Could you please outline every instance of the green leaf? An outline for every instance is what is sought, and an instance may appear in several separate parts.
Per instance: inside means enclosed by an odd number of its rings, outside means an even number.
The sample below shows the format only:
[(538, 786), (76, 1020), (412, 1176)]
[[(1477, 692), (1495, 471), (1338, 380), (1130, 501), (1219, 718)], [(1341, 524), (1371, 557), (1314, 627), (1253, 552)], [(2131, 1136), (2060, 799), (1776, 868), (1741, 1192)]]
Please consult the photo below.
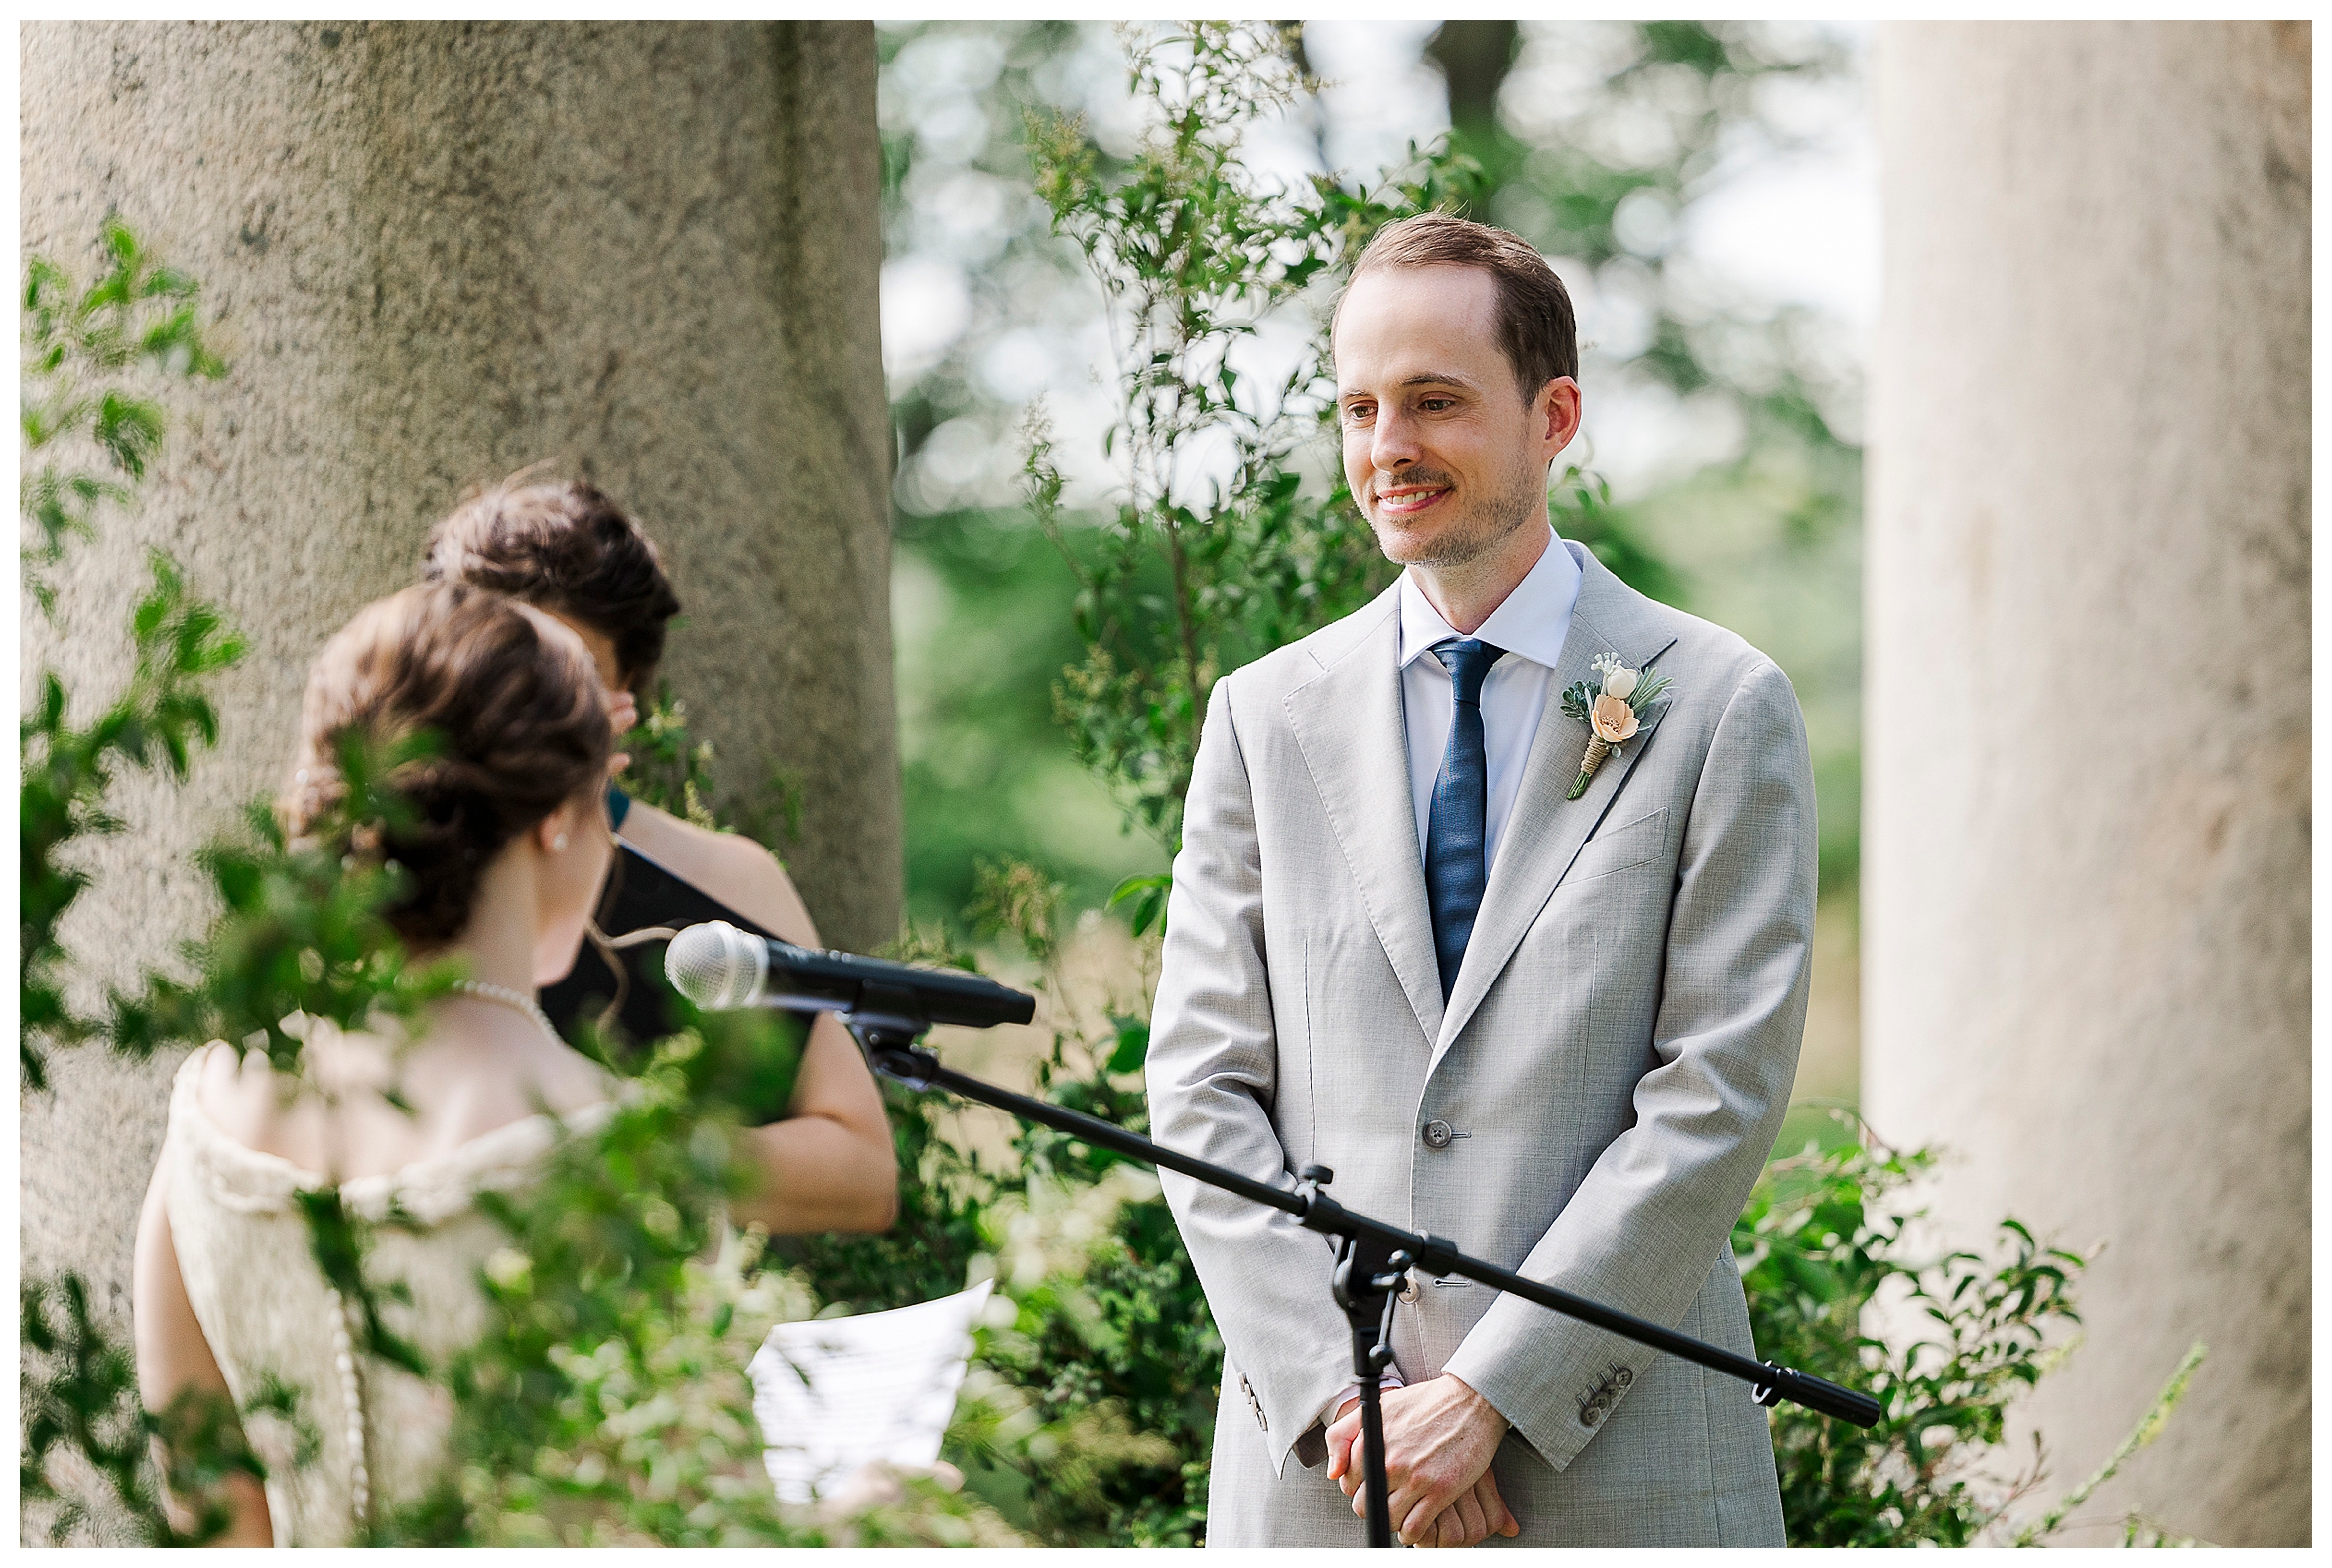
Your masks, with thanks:
[(1113, 1073), (1126, 1074), (1140, 1071), (1144, 1065), (1150, 1034), (1148, 1021), (1142, 1018), (1121, 1016), (1112, 1020), (1116, 1027), (1116, 1044), (1108, 1062), (1108, 1070)]
[(1128, 915), (1132, 934), (1139, 937), (1154, 924), (1163, 932), (1168, 898), (1172, 883), (1171, 873), (1152, 873), (1128, 877), (1120, 882), (1110, 895), (1107, 906), (1113, 910), (1121, 903), (1131, 903)]

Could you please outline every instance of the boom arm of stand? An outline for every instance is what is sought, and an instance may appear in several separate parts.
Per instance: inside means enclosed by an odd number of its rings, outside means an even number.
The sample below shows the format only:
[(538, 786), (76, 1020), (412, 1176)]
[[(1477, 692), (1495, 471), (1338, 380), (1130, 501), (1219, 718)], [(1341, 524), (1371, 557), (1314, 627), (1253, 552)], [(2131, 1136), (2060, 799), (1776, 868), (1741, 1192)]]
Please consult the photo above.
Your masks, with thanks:
[(993, 1086), (941, 1066), (934, 1055), (914, 1043), (921, 1027), (906, 1020), (850, 1019), (877, 1071), (917, 1089), (942, 1088), (1155, 1166), (1182, 1173), (1297, 1218), (1305, 1227), (1331, 1235), (1365, 1239), (1415, 1259), (1414, 1267), (1436, 1278), (1456, 1273), (1749, 1382), (1759, 1403), (1770, 1405), (1782, 1399), (1862, 1427), (1876, 1426), (1882, 1412), (1877, 1400), (1788, 1368), (1764, 1364), (1464, 1254), (1447, 1239), (1413, 1233), (1345, 1208), (1321, 1189), (1332, 1174), (1323, 1167), (1308, 1167), (1293, 1192), (1179, 1153), (1096, 1117)]
[(1804, 1372), (1767, 1361), (1771, 1380), (1757, 1384), (1753, 1396), (1759, 1404), (1771, 1406), (1784, 1399), (1818, 1413), (1866, 1428), (1876, 1426), (1883, 1413), (1877, 1399)]

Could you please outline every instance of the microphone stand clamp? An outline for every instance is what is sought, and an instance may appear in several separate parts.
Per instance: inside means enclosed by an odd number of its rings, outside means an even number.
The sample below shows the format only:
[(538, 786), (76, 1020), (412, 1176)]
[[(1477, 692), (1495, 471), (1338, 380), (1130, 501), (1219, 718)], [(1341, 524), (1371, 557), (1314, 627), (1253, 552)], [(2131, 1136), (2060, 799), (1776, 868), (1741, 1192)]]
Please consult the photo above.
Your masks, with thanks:
[[(1370, 1547), (1388, 1547), (1393, 1543), (1379, 1375), (1395, 1361), (1391, 1344), (1393, 1315), (1413, 1260), (1407, 1250), (1386, 1251), (1348, 1228), (1333, 1231), (1336, 1241), (1332, 1291), (1350, 1326), (1354, 1375), (1358, 1383), (1361, 1417), (1363, 1482), (1366, 1495), (1366, 1522)], [(1328, 1231), (1347, 1211), (1319, 1190), (1334, 1179), (1331, 1168), (1313, 1163), (1299, 1172), (1298, 1195), (1306, 1200), (1305, 1225)]]

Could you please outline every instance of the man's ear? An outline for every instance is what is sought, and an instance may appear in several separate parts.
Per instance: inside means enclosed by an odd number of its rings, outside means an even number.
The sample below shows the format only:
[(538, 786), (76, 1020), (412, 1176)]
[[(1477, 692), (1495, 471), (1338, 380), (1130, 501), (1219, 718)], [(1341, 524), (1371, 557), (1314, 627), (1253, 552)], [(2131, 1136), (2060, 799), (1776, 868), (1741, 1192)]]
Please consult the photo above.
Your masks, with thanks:
[(1533, 405), (1534, 418), (1542, 433), (1542, 439), (1551, 444), (1550, 459), (1576, 436), (1583, 419), (1583, 397), (1577, 381), (1569, 375), (1550, 379), (1542, 387)]

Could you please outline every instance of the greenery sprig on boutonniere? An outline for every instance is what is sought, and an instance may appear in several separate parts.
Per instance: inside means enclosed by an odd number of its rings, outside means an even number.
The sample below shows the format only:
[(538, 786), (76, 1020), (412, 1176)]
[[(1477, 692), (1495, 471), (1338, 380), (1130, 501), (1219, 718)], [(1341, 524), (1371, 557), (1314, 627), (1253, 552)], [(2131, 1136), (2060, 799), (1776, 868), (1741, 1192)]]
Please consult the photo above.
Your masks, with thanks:
[(1589, 726), (1590, 739), (1577, 776), (1566, 798), (1579, 798), (1606, 757), (1639, 732), (1641, 715), (1671, 684), (1670, 678), (1649, 667), (1639, 671), (1627, 667), (1617, 652), (1605, 652), (1590, 665), (1601, 679), (1600, 691), (1585, 680), (1576, 682), (1562, 693), (1563, 712)]

